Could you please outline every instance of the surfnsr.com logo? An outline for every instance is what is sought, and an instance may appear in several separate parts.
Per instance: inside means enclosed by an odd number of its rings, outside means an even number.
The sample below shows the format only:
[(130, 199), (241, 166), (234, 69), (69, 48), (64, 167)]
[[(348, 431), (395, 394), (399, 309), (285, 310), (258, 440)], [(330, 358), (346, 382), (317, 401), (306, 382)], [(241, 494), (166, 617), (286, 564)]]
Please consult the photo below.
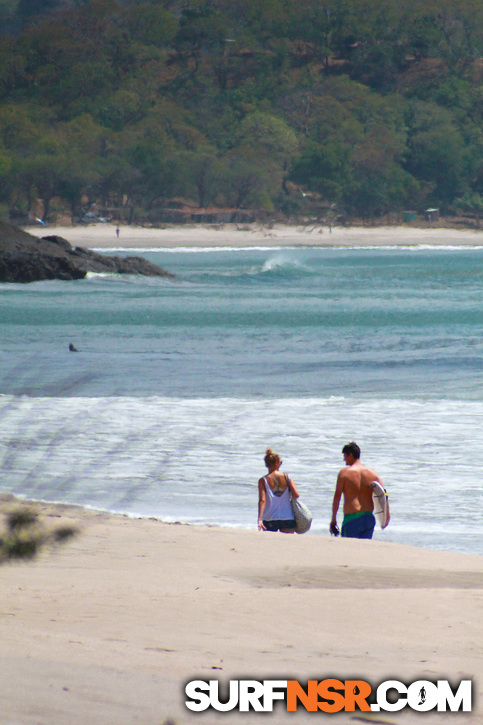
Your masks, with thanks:
[(288, 712), (304, 711), (330, 713), (362, 711), (367, 712), (396, 712), (408, 707), (415, 711), (426, 712), (435, 710), (439, 712), (471, 712), (472, 702), (472, 680), (462, 680), (455, 688), (446, 680), (431, 681), (419, 680), (407, 685), (397, 680), (388, 680), (374, 688), (364, 680), (343, 680), (330, 678), (322, 680), (309, 680), (304, 686), (295, 680), (230, 680), (224, 688), (217, 680), (194, 680), (185, 684), (186, 707), (195, 713), (211, 709), (221, 712), (233, 711), (271, 713), (278, 700), (283, 702)]

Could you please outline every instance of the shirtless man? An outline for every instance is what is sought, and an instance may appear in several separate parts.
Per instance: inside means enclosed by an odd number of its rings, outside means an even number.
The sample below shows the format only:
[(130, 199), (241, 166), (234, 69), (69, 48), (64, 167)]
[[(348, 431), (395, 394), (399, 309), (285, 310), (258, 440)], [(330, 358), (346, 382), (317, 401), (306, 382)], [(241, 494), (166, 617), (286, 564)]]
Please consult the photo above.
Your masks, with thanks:
[[(378, 481), (382, 486), (382, 481), (376, 472), (365, 466), (360, 461), (360, 448), (356, 443), (352, 442), (344, 446), (342, 452), (347, 466), (339, 471), (333, 502), (330, 531), (337, 535), (338, 531), (336, 519), (341, 497), (344, 496), (344, 516), (341, 535), (345, 537), (371, 539), (375, 525), (375, 518), (372, 512), (374, 507), (372, 496), (372, 481)], [(390, 518), (388, 509), (387, 527)]]

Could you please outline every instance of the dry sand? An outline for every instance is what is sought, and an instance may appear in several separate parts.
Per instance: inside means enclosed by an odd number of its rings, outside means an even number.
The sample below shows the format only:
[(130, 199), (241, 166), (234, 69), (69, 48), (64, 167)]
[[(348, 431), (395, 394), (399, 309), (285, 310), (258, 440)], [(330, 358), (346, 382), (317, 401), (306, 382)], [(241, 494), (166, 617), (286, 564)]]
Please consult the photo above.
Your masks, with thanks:
[(49, 523), (73, 522), (81, 526), (81, 534), (60, 549), (43, 553), (35, 562), (6, 564), (0, 567), (0, 631), (1, 725), (161, 725), (171, 719), (174, 723), (313, 723), (326, 714), (239, 714), (189, 713), (184, 704), (184, 684), (191, 679), (294, 679), (361, 678), (376, 684), (393, 677), (402, 681), (473, 678), (476, 704), (473, 714), (416, 713), (344, 714), (333, 716), (339, 725), (357, 723), (482, 723), (483, 681), (482, 627), (483, 619), (483, 557), (425, 550), (388, 543), (337, 539), (309, 534), (302, 536), (170, 524), (44, 504), (38, 506)]
[(483, 231), (477, 231), (434, 228), (392, 227), (334, 227), (331, 232), (327, 227), (315, 226), (300, 227), (282, 225), (266, 228), (259, 225), (233, 225), (229, 224), (216, 226), (196, 225), (176, 226), (159, 229), (123, 226), (117, 238), (116, 226), (109, 223), (84, 226), (64, 227), (32, 227), (27, 230), (38, 237), (53, 234), (62, 236), (74, 246), (103, 249), (124, 248), (162, 248), (257, 247), (300, 246), (325, 247), (426, 245), (483, 246)]

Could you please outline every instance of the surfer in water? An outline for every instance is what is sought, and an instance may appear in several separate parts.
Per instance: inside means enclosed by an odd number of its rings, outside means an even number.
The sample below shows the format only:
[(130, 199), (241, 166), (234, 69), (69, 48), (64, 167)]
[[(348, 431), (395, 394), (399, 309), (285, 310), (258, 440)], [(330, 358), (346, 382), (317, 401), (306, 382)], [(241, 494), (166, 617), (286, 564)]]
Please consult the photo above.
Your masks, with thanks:
[[(372, 495), (372, 482), (377, 481), (382, 485), (382, 481), (375, 471), (363, 465), (360, 461), (361, 452), (359, 447), (354, 441), (343, 447), (342, 451), (346, 465), (339, 473), (333, 500), (332, 513), (332, 519), (330, 525), (330, 530), (333, 535), (338, 535), (337, 516), (341, 497), (344, 496), (344, 516), (341, 534), (345, 537), (368, 539), (372, 538), (375, 525), (375, 518), (373, 514), (374, 505)], [(387, 526), (390, 518), (388, 509)]]
[(259, 479), (258, 530), (287, 533), (294, 533), (296, 523), (292, 512), (291, 497), (298, 498), (299, 494), (291, 478), (279, 471), (282, 461), (279, 455), (270, 449), (267, 449), (264, 461), (268, 471), (267, 475)]

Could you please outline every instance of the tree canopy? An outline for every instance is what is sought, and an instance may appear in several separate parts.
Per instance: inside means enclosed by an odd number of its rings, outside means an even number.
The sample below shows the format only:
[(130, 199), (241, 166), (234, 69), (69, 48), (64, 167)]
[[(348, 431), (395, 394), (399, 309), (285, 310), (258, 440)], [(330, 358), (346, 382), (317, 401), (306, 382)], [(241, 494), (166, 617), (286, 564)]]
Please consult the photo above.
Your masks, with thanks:
[(4, 0), (0, 10), (0, 27), (4, 29), (0, 51), (0, 212), (26, 213), (38, 197), (42, 200), (44, 217), (54, 214), (53, 203), (62, 204), (78, 217), (91, 202), (122, 210), (127, 219), (146, 217), (177, 199), (189, 200), (194, 206), (253, 208), (288, 214), (303, 210), (307, 197), (327, 209), (340, 208), (348, 215), (377, 216), (407, 208), (439, 207), (444, 211), (482, 208), (483, 0), (409, 0), (403, 4), (389, 0), (111, 0)]

